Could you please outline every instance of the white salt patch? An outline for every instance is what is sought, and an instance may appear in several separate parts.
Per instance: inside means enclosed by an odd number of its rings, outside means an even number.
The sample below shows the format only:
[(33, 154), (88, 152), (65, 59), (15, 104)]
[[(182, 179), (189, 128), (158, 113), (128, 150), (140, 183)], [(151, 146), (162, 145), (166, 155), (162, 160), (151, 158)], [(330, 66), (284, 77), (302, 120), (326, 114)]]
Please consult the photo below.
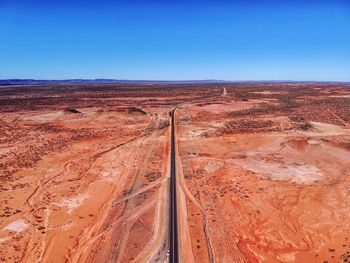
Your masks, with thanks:
[(110, 172), (104, 172), (100, 174), (104, 177), (115, 177), (119, 174), (118, 171), (114, 171)]
[(59, 111), (57, 112), (52, 112), (41, 114), (37, 114), (24, 118), (25, 119), (31, 120), (44, 121), (52, 121), (57, 119), (63, 116), (63, 112)]
[(10, 237), (3, 237), (5, 238), (0, 238), (0, 243), (6, 242), (8, 240), (12, 238)]
[(86, 195), (80, 195), (75, 197), (67, 198), (69, 199), (65, 199), (58, 205), (61, 207), (67, 207), (68, 211), (68, 213), (70, 213), (76, 208), (81, 206), (85, 200), (86, 198), (87, 200), (88, 195), (84, 194)]
[(202, 128), (204, 129), (198, 128), (200, 129), (196, 129), (186, 132), (185, 136), (188, 138), (192, 138), (201, 136), (203, 133), (208, 132), (214, 129), (210, 128), (211, 129), (206, 129)]
[(243, 159), (235, 159), (234, 162), (242, 167), (255, 173), (260, 177), (264, 179), (268, 179), (276, 181), (289, 181), (299, 183), (303, 183), (308, 184), (320, 180), (322, 177), (322, 172), (316, 167), (312, 165), (299, 165), (286, 163), (274, 162), (267, 162), (263, 160), (258, 160), (253, 157)]
[(249, 93), (260, 94), (266, 95), (279, 94), (286, 94), (286, 92), (271, 91), (258, 91), (256, 92), (251, 92)]
[(329, 97), (338, 98), (350, 98), (350, 95), (334, 95), (332, 96)]
[(307, 142), (309, 143), (307, 144), (314, 145), (319, 145), (320, 143), (321, 142), (313, 139), (309, 139)]
[(22, 232), (28, 228), (29, 227), (29, 223), (28, 225), (24, 220), (18, 220), (14, 221), (6, 226), (4, 229), (5, 230), (16, 232)]
[(283, 254), (277, 255), (277, 259), (283, 262), (295, 262), (295, 253), (287, 253)]
[(103, 172), (101, 175), (104, 177), (107, 177), (111, 174), (107, 172)]
[(211, 123), (211, 127), (212, 126), (216, 128), (220, 128), (224, 126), (223, 123), (221, 123), (213, 122), (215, 123)]
[(318, 122), (310, 122), (311, 126), (312, 124), (312, 129), (309, 130), (304, 132), (300, 132), (303, 134), (307, 134), (308, 136), (312, 135), (313, 136), (329, 136), (344, 135), (348, 135), (350, 130), (350, 129), (349, 129), (339, 126), (331, 124), (322, 123)]
[(221, 162), (214, 160), (210, 160), (205, 167), (205, 170), (210, 173), (212, 173), (216, 171), (222, 167), (223, 167), (223, 166), (222, 162)]

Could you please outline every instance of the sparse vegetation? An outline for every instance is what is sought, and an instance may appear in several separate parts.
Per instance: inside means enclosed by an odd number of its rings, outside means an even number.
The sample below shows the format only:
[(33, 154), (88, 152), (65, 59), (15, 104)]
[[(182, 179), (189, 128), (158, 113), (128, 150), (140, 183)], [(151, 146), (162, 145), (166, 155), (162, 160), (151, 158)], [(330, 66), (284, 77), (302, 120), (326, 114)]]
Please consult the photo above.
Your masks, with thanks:
[(308, 122), (303, 122), (299, 124), (298, 127), (300, 129), (305, 131), (310, 129), (311, 127), (312, 129), (312, 125)]
[(159, 124), (158, 129), (162, 129), (167, 128), (171, 125), (170, 124), (169, 120), (163, 120), (159, 122)]
[(296, 99), (296, 95), (288, 94), (286, 95), (282, 95), (279, 97), (279, 101), (283, 109), (290, 110), (293, 108), (297, 107)]
[(270, 120), (263, 120), (243, 119), (234, 119), (236, 120), (232, 120), (225, 123), (224, 128), (220, 129), (222, 133), (230, 133), (251, 132), (255, 132), (259, 130), (265, 129), (269, 129), (273, 127), (273, 122)]

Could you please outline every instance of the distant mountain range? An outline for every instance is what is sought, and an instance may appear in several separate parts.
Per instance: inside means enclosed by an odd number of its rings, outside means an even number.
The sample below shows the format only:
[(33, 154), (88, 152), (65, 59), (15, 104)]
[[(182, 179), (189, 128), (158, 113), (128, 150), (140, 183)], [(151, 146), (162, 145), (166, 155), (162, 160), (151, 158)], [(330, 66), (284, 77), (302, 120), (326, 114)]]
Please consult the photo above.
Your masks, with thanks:
[(76, 79), (54, 80), (47, 80), (25, 79), (0, 79), (0, 85), (30, 85), (61, 84), (118, 84), (122, 83), (129, 84), (135, 83), (156, 84), (158, 83), (163, 84), (192, 84), (201, 83), (348, 83), (350, 82), (327, 81), (301, 81), (279, 80), (264, 80), (260, 81), (258, 80), (236, 81), (214, 80), (186, 80), (182, 81), (176, 80), (129, 80), (107, 79)]
[(0, 85), (18, 85), (49, 84), (85, 84), (83, 83), (91, 84), (95, 84), (104, 83), (108, 84), (119, 83), (219, 83), (226, 82), (228, 81), (214, 80), (192, 80), (180, 81), (148, 80), (128, 80), (106, 79), (76, 79), (54, 80), (46, 80), (26, 79), (4, 79), (0, 81)]

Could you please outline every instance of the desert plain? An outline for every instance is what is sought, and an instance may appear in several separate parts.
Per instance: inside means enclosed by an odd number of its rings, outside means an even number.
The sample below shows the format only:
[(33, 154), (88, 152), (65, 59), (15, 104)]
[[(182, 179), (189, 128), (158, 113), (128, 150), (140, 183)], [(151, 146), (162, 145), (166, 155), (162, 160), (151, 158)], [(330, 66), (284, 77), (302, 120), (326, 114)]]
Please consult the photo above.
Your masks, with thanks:
[(350, 83), (267, 83), (247, 83), (147, 83), (0, 85), (0, 262), (167, 262), (169, 245), (169, 181), (171, 122), (169, 112), (175, 109), (177, 210), (180, 262), (350, 262)]

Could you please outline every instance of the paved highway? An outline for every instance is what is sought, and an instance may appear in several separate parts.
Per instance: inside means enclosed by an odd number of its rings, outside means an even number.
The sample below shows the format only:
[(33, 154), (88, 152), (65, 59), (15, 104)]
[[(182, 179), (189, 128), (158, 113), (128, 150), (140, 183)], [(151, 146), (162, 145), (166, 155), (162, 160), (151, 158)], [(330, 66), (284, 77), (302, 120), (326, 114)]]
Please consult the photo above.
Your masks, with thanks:
[(169, 251), (169, 263), (179, 263), (178, 250), (178, 235), (177, 212), (177, 206), (176, 183), (176, 165), (175, 142), (175, 116), (174, 118), (176, 107), (170, 112), (171, 118), (171, 151), (170, 184), (170, 229), (169, 242), (170, 246)]

